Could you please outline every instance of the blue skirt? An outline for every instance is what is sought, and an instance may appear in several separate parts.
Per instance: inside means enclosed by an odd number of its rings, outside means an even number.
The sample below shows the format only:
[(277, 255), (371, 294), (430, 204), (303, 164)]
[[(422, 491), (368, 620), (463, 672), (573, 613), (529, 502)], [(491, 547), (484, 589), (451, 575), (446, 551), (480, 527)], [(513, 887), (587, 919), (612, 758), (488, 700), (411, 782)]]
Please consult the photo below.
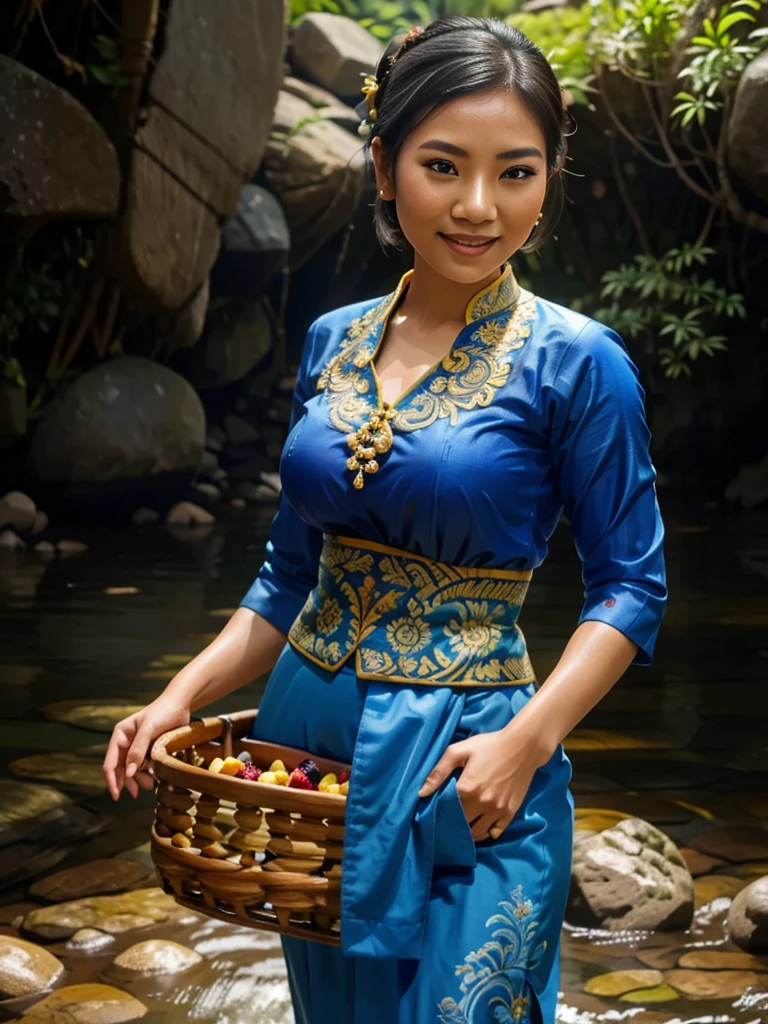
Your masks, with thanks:
[(572, 768), (561, 747), (535, 775), (523, 805), (501, 838), (474, 843), (452, 777), (431, 798), (417, 798), (424, 779), (450, 743), (503, 728), (535, 692), (532, 685), (480, 689), (361, 681), (349, 662), (333, 672), (320, 668), (286, 644), (271, 674), (254, 724), (254, 738), (298, 747), (352, 764), (342, 869), (341, 949), (286, 936), (283, 941), (296, 1024), (554, 1024), (559, 978), (559, 940), (570, 877), (574, 806), (568, 787)]

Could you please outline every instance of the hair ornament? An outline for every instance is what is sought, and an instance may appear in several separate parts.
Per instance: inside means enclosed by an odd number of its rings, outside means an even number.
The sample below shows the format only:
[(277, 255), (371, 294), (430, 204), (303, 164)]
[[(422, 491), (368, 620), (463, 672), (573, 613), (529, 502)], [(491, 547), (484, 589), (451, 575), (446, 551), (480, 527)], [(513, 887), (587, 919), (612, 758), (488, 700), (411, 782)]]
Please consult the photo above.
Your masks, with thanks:
[(364, 83), (361, 90), (365, 97), (367, 112), (357, 130), (359, 135), (366, 137), (370, 135), (377, 118), (376, 99), (380, 86), (390, 73), (395, 63), (402, 53), (410, 46), (412, 42), (423, 30), (420, 26), (414, 26), (405, 35), (398, 49), (387, 58), (389, 65), (380, 83), (376, 76), (364, 75)]

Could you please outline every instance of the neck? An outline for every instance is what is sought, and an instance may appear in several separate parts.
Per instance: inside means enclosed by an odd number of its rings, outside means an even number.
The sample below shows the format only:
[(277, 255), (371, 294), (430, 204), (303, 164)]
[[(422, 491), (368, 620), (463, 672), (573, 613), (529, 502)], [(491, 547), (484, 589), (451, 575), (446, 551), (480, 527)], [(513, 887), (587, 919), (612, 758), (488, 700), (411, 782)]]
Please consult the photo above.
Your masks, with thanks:
[(494, 282), (499, 276), (501, 268), (496, 269), (484, 278), (467, 284), (458, 283), (447, 278), (437, 272), (416, 251), (414, 258), (414, 270), (398, 314), (409, 317), (423, 326), (434, 327), (450, 322), (464, 324), (466, 308), (471, 299), (480, 291)]

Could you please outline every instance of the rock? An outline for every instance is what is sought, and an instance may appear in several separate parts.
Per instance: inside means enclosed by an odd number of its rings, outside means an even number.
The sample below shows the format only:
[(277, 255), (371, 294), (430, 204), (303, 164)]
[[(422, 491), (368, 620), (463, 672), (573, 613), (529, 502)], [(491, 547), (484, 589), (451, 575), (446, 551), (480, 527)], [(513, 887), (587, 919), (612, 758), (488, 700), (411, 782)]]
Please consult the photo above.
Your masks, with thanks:
[(38, 510), (36, 513), (34, 522), (29, 532), (35, 537), (46, 530), (49, 524), (49, 518), (45, 512)]
[(150, 873), (140, 864), (122, 859), (103, 859), (90, 862), (60, 871), (37, 882), (29, 889), (30, 895), (42, 899), (58, 902), (69, 901), (96, 895), (122, 891), (136, 887), (140, 883), (149, 881)]
[(259, 436), (257, 431), (250, 423), (238, 416), (233, 414), (229, 414), (224, 417), (224, 428), (230, 441), (235, 444), (240, 444), (258, 440)]
[(700, 852), (691, 848), (681, 848), (679, 851), (693, 877), (709, 873), (712, 869), (721, 866), (726, 862), (720, 858), (716, 858)]
[(0, 996), (6, 999), (40, 993), (52, 987), (65, 971), (60, 961), (49, 952), (34, 944), (21, 939), (6, 935), (0, 935)]
[(144, 495), (162, 492), (166, 497), (183, 491), (199, 468), (205, 434), (205, 415), (199, 397), (187, 381), (173, 371), (149, 359), (137, 356), (121, 356), (99, 364), (79, 377), (48, 406), (30, 442), (27, 464), (29, 474), (53, 491), (62, 493), (70, 506), (87, 509), (138, 507)]
[(261, 480), (261, 473), (270, 471), (266, 468), (271, 465), (270, 460), (267, 459), (265, 455), (261, 454), (256, 457), (245, 460), (236, 464), (230, 473), (231, 483), (237, 483), (247, 481), (252, 483), (257, 480)]
[(362, 78), (373, 73), (383, 53), (382, 47), (368, 31), (351, 19), (323, 12), (305, 14), (294, 28), (291, 44), (291, 60), (294, 68), (339, 97), (353, 98), (359, 102)]
[(0, 548), (10, 550), (26, 550), (26, 545), (23, 540), (16, 535), (13, 530), (7, 529), (0, 532)]
[(659, 970), (632, 970), (616, 971), (599, 975), (588, 980), (583, 987), (586, 993), (602, 996), (619, 996), (627, 992), (642, 988), (648, 988), (657, 986), (663, 983), (663, 976)]
[(159, 514), (156, 510), (146, 507), (139, 507), (133, 514), (130, 521), (136, 526), (152, 525), (158, 522), (160, 518)]
[(148, 1012), (146, 1006), (133, 996), (110, 985), (89, 983), (68, 986), (58, 989), (24, 1012), (21, 1019), (26, 1024), (120, 1024), (142, 1018)]
[(199, 473), (210, 476), (219, 469), (219, 464), (217, 456), (213, 451), (207, 449), (204, 451)]
[(46, 221), (65, 218), (111, 217), (118, 211), (120, 180), (116, 154), (104, 131), (92, 116), (71, 94), (36, 72), (4, 55), (0, 55), (0, 119), (4, 126), (0, 139), (0, 192), (3, 196), (3, 215), (30, 223), (30, 228)]
[(629, 929), (668, 930), (686, 928), (692, 920), (694, 907), (692, 878), (675, 844), (662, 832), (637, 817), (620, 821), (596, 835), (580, 842), (573, 852), (573, 865), (566, 919), (572, 925), (607, 928), (612, 930)]
[(275, 472), (261, 472), (260, 477), (261, 481), (267, 486), (271, 488), (278, 496), (281, 492), (281, 483), (279, 473)]
[(158, 333), (163, 339), (166, 352), (170, 355), (185, 349), (193, 348), (202, 336), (210, 297), (210, 279), (206, 278), (198, 288), (179, 310), (159, 318), (157, 327)]
[(694, 903), (697, 908), (702, 907), (721, 897), (733, 898), (746, 884), (745, 879), (723, 874), (701, 875), (694, 880)]
[[(652, 988), (641, 989), (626, 993), (620, 997), (621, 1001), (636, 1004), (645, 1004), (658, 1003), (674, 1001), (679, 998), (678, 993), (666, 983)], [(639, 1020), (636, 1016), (631, 1019), (636, 1022)]]
[(734, 899), (729, 910), (727, 927), (730, 938), (739, 947), (749, 953), (768, 953), (768, 875), (746, 886)]
[(215, 522), (215, 517), (205, 510), (190, 502), (184, 501), (176, 504), (167, 512), (166, 521), (167, 525), (188, 527), (209, 525)]
[(244, 481), (234, 486), (234, 492), (236, 496), (242, 498), (249, 504), (270, 505), (279, 502), (279, 495), (270, 487), (264, 484), (255, 484), (248, 481)]
[(47, 558), (55, 557), (56, 553), (56, 547), (52, 542), (43, 540), (37, 543), (34, 548), (35, 553), (42, 557)]
[(768, 500), (768, 454), (758, 463), (749, 463), (742, 466), (725, 488), (725, 496), (728, 502), (738, 502), (746, 508), (753, 508)]
[(237, 497), (233, 497), (230, 502), (231, 507), (240, 510), (245, 509), (247, 506), (245, 499)]
[(755, 826), (745, 825), (743, 826), (729, 826), (713, 830), (698, 837), (690, 843), (691, 847), (700, 852), (736, 863), (768, 858), (768, 830)]
[(11, 491), (0, 499), (0, 527), (9, 526), (18, 531), (22, 532), (31, 531), (36, 521), (37, 511), (34, 501), (21, 491)]
[(77, 930), (66, 943), (66, 949), (73, 952), (92, 953), (97, 951), (115, 942), (115, 938), (111, 935), (94, 928), (83, 928)]
[(275, 197), (259, 185), (247, 184), (243, 188), (235, 211), (223, 227), (219, 255), (212, 272), (212, 278), (217, 294), (239, 298), (255, 299), (259, 297), (272, 276), (286, 265), (290, 248), (290, 233), (283, 209)]
[(768, 974), (762, 975), (748, 971), (706, 971), (679, 969), (674, 969), (664, 973), (665, 982), (685, 996), (692, 999), (721, 999), (741, 996), (748, 987), (768, 984)]
[(244, 181), (249, 180), (261, 162), (283, 67), (285, 0), (247, 0), (234, 6), (217, 4), (203, 9), (193, 0), (175, 1), (164, 22), (163, 45), (152, 73), (148, 78), (144, 120), (137, 133), (126, 193), (126, 208), (113, 258), (113, 268), (124, 294), (135, 304), (162, 310), (177, 310), (206, 279), (215, 260), (219, 243), (220, 221), (233, 213)]
[(132, 945), (117, 956), (113, 962), (114, 966), (132, 974), (145, 975), (181, 973), (203, 962), (203, 958), (193, 950), (175, 942), (161, 939), (145, 941)]
[(291, 76), (285, 76), (280, 87), (285, 91), (303, 100), (313, 106), (324, 119), (335, 123), (349, 131), (356, 133), (361, 122), (361, 118), (353, 107), (340, 101), (330, 92), (316, 85)]
[(56, 545), (57, 551), (61, 554), (71, 555), (84, 553), (88, 550), (88, 546), (84, 543), (79, 541), (68, 539), (60, 539)]
[(9, 765), (10, 772), (18, 778), (24, 778), (55, 781), (60, 788), (71, 788), (91, 794), (101, 793), (105, 788), (101, 767), (107, 745), (99, 744), (73, 751), (61, 751), (31, 755), (12, 761)]
[(208, 431), (206, 435), (205, 444), (206, 449), (216, 453), (220, 452), (227, 441), (227, 434), (220, 426), (213, 426)]
[(41, 908), (28, 915), (23, 924), (23, 931), (45, 940), (67, 939), (81, 928), (95, 928), (115, 936), (134, 929), (167, 922), (179, 909), (172, 897), (168, 896), (159, 888), (149, 888), (113, 895), (91, 897)]
[(264, 156), (264, 173), (267, 184), (282, 205), (291, 235), (291, 266), (295, 268), (301, 265), (329, 239), (347, 224), (359, 205), (367, 180), (359, 138), (333, 123), (322, 119), (310, 104), (286, 92), (281, 92), (276, 106), (273, 129)]
[(748, 970), (762, 972), (768, 972), (768, 957), (760, 958), (744, 953), (719, 950), (709, 950), (703, 949), (686, 952), (679, 958), (678, 965), (682, 968), (705, 970)]
[(214, 484), (201, 482), (191, 485), (188, 495), (188, 498), (191, 503), (196, 504), (210, 508), (218, 503), (221, 499), (221, 492)]
[(209, 314), (204, 336), (194, 350), (181, 353), (174, 364), (197, 389), (205, 390), (225, 387), (241, 379), (256, 367), (272, 349), (275, 337), (273, 324), (262, 301), (233, 301), (218, 304)]
[(768, 155), (765, 150), (764, 140), (768, 129), (768, 54), (763, 54), (748, 64), (740, 78), (736, 91), (732, 113), (728, 126), (727, 158), (732, 170), (763, 202), (768, 202)]

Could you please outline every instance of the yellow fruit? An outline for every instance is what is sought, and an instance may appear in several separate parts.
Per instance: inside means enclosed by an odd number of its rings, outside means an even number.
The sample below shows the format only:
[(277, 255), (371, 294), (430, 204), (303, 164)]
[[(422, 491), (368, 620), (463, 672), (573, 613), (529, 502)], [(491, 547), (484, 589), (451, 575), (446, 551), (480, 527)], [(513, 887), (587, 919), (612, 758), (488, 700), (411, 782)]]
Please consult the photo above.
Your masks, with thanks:
[(215, 773), (221, 773), (222, 768), (224, 764), (224, 759), (217, 757), (212, 760), (208, 766), (208, 770)]
[(277, 770), (272, 773), (275, 777), (275, 783), (278, 785), (287, 786), (289, 779), (289, 773), (286, 771)]
[(344, 782), (339, 784), (339, 794), (347, 796), (349, 789), (349, 781)]
[(283, 761), (277, 758), (270, 766), (269, 771), (272, 772), (286, 772), (286, 767)]
[(322, 792), (328, 791), (328, 787), (333, 784), (337, 784), (338, 780), (336, 775), (332, 773), (328, 773), (320, 781), (318, 785), (318, 790)]
[(258, 780), (259, 782), (269, 784), (276, 784), (276, 777), (275, 773), (271, 771), (262, 772)]
[(237, 758), (229, 757), (224, 760), (220, 770), (220, 773), (224, 775), (233, 776), (243, 767), (242, 763)]
[(334, 794), (338, 795), (340, 792), (340, 784), (336, 783), (332, 783), (327, 786), (325, 791)]

